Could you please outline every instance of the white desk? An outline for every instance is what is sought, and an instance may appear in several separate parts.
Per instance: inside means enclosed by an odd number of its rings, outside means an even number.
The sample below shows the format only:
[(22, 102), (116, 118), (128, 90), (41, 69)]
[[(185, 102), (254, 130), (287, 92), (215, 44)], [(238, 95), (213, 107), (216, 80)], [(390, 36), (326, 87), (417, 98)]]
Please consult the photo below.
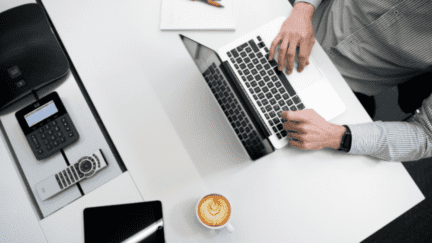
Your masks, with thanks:
[[(102, 119), (144, 200), (161, 200), (163, 204), (166, 238), (169, 242), (358, 242), (364, 239), (424, 199), (418, 188), (400, 163), (381, 162), (366, 156), (351, 156), (333, 150), (305, 151), (288, 147), (254, 162), (250, 161), (228, 127), (227, 122), (208, 90), (178, 36), (178, 32), (163, 32), (159, 31), (160, 1), (130, 1), (126, 4), (120, 1), (68, 1), (43, 0), (44, 4)], [(292, 7), (284, 0), (274, 0), (271, 5), (266, 1), (256, 1), (246, 5), (236, 1), (237, 23), (235, 32), (206, 31), (202, 32), (181, 32), (215, 49), (280, 15), (288, 15)], [(225, 229), (212, 236), (199, 225), (193, 213), (196, 200), (209, 190), (226, 194), (233, 203), (233, 226), (237, 228), (235, 233), (229, 234)], [(330, 122), (339, 124), (349, 124), (372, 121), (317, 43), (316, 42), (312, 55), (319, 64), (347, 107), (346, 112)], [(77, 232), (58, 232), (68, 242)]]

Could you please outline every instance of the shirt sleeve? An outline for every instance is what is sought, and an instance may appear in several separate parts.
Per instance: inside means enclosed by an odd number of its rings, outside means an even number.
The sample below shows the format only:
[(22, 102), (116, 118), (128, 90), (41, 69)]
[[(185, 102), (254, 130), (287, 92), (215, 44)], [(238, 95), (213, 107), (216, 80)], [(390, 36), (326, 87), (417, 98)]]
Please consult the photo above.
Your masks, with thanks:
[(404, 122), (400, 121), (394, 122), (386, 122), (378, 121), (367, 123), (349, 125), (352, 136), (352, 142), (349, 154), (369, 155), (385, 161), (393, 162), (398, 161), (402, 162), (409, 161), (414, 161), (432, 156), (432, 95), (422, 101), (422, 105), (411, 118)]
[(295, 0), (294, 3), (293, 5), (292, 3), (293, 7), (295, 3), (300, 2), (304, 2), (309, 3), (313, 5), (315, 9), (317, 9), (323, 0)]

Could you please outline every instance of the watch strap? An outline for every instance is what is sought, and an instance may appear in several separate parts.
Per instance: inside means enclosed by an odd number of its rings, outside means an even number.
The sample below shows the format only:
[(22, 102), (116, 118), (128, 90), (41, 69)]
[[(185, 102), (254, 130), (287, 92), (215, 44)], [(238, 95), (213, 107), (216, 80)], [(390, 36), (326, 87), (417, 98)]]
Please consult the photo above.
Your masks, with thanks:
[(340, 148), (337, 150), (342, 150), (348, 152), (350, 151), (351, 145), (352, 135), (351, 137), (351, 132), (348, 126), (347, 125), (343, 125), (346, 129), (346, 131), (343, 136), (341, 141)]

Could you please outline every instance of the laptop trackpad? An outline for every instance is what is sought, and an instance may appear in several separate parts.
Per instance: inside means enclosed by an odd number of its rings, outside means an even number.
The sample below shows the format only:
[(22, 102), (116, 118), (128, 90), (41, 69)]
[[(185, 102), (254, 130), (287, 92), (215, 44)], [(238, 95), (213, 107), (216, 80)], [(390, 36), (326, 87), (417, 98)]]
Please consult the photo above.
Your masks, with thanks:
[(339, 115), (345, 111), (345, 106), (344, 104), (328, 81), (325, 78), (319, 81), (312, 84), (305, 89), (301, 90), (298, 94), (305, 105), (306, 109), (312, 109), (327, 121)]

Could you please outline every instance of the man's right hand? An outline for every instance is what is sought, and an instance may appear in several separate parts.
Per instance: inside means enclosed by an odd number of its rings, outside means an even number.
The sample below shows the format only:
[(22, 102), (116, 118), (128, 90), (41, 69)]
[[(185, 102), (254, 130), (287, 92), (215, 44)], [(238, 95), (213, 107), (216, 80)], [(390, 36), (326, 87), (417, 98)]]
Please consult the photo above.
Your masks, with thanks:
[(299, 62), (298, 72), (303, 71), (304, 67), (310, 63), (308, 59), (315, 41), (313, 30), (312, 21), (313, 14), (315, 9), (313, 5), (305, 2), (297, 2), (294, 6), (290, 15), (284, 22), (279, 33), (272, 43), (269, 53), (269, 60), (273, 60), (276, 48), (280, 43), (278, 54), (279, 71), (280, 69), (282, 71), (285, 65), (285, 59), (287, 62), (287, 74), (291, 74), (293, 69), (297, 46), (299, 46), (298, 62)]

